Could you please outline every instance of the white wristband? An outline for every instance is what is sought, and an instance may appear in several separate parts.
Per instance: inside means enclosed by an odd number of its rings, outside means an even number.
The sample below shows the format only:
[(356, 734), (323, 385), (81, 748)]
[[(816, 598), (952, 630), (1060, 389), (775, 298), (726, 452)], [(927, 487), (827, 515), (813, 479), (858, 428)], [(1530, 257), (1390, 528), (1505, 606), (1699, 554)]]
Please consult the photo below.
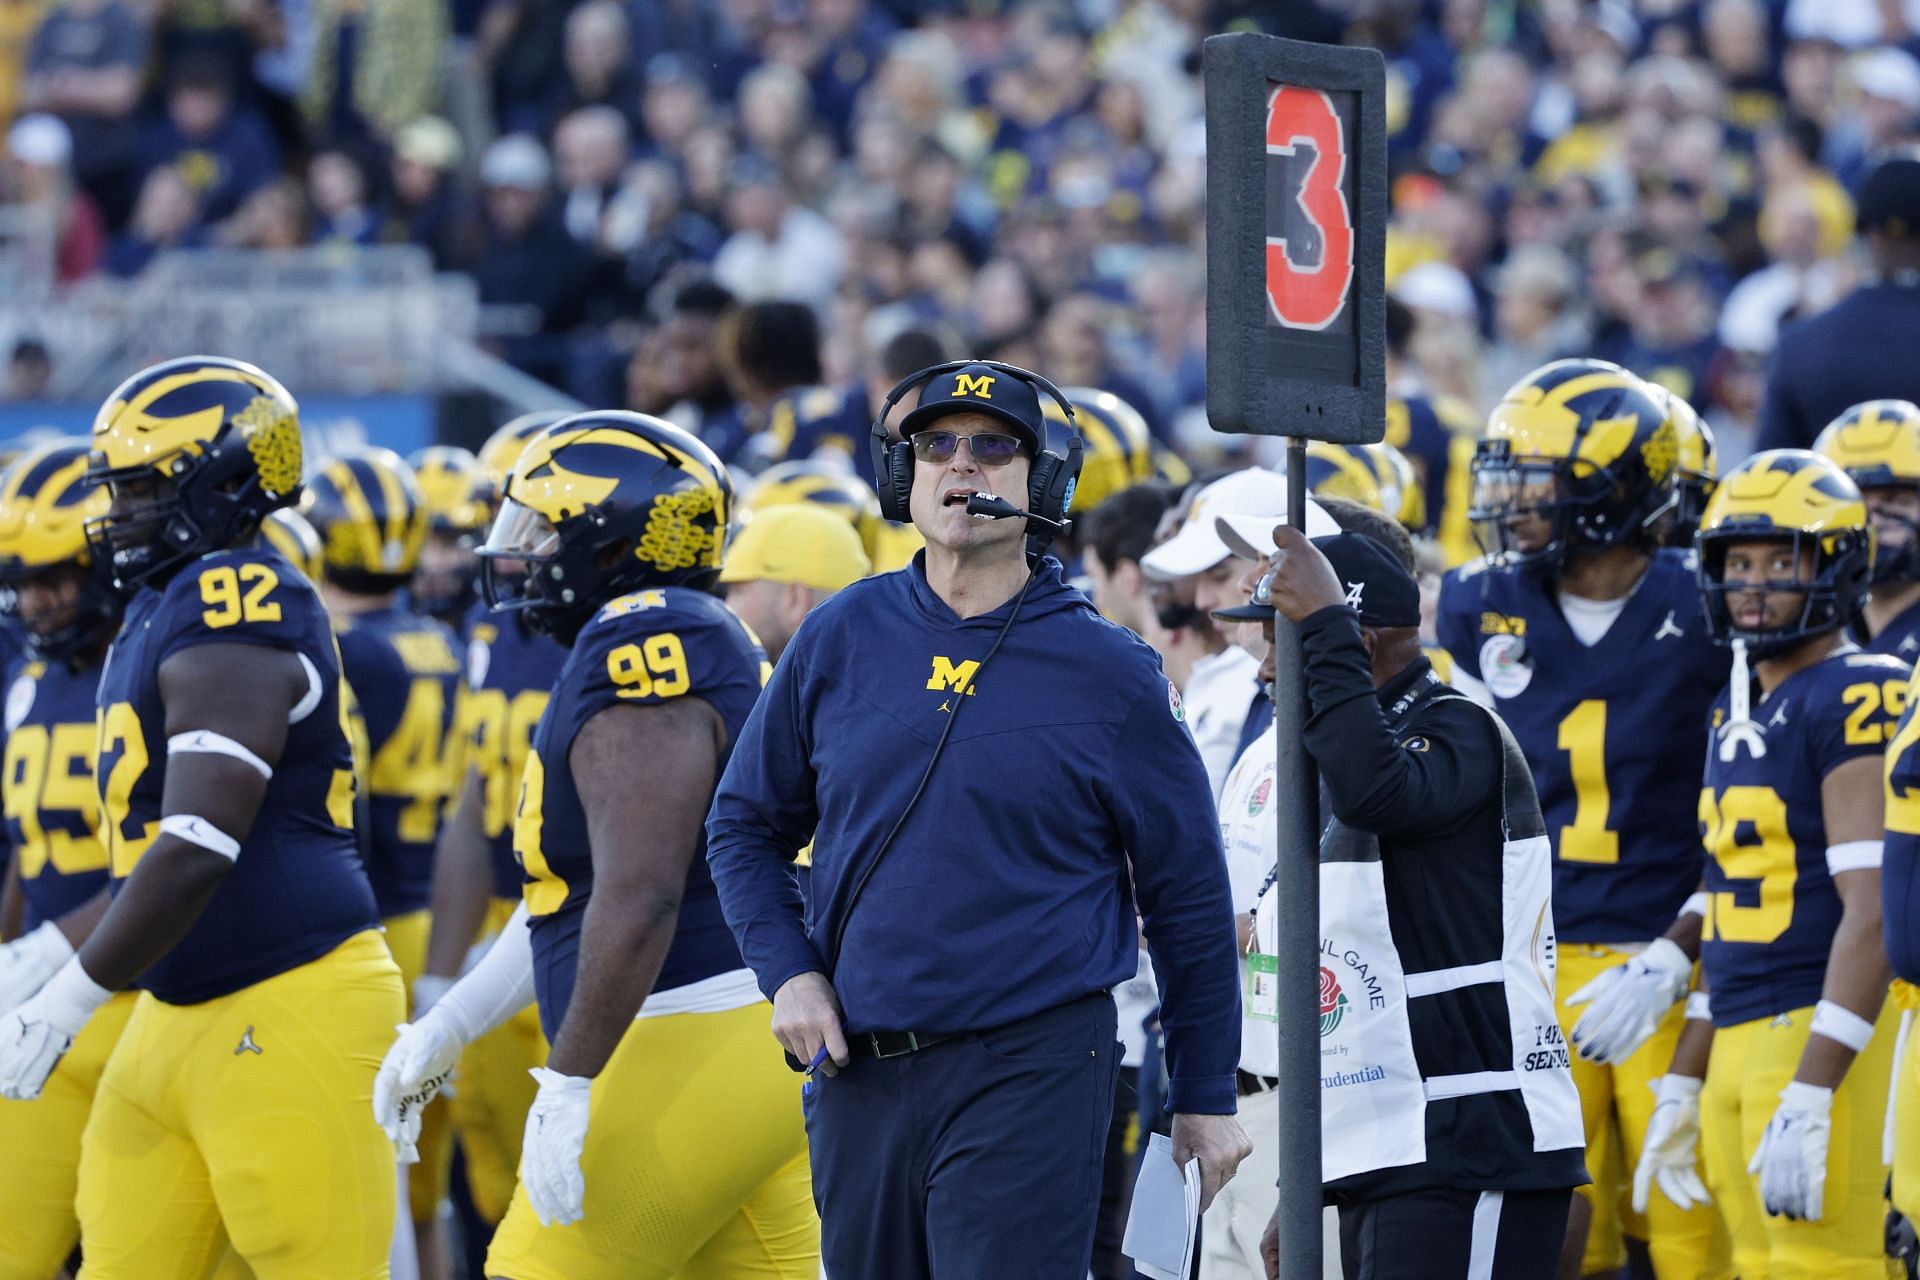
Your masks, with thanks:
[(1849, 871), (1881, 868), (1884, 843), (1880, 840), (1862, 840), (1827, 846), (1825, 857), (1830, 874), (1836, 875)]
[(167, 749), (170, 756), (185, 754), (215, 754), (230, 757), (248, 765), (266, 779), (271, 780), (274, 771), (267, 762), (243, 744), (229, 737), (210, 730), (201, 729), (174, 735), (168, 739)]
[(159, 824), (159, 831), (235, 861), (241, 849), (240, 843), (206, 819), (194, 815), (174, 814), (163, 816)]
[(1710, 992), (1697, 990), (1687, 994), (1684, 1019), (1707, 1021), (1711, 1020)]
[(1708, 914), (1709, 908), (1709, 895), (1703, 891), (1693, 893), (1683, 902), (1679, 915), (1693, 914), (1704, 919)]
[(1832, 1001), (1822, 999), (1816, 1004), (1811, 1024), (1811, 1032), (1846, 1046), (1857, 1054), (1865, 1050), (1875, 1031), (1873, 1023)]

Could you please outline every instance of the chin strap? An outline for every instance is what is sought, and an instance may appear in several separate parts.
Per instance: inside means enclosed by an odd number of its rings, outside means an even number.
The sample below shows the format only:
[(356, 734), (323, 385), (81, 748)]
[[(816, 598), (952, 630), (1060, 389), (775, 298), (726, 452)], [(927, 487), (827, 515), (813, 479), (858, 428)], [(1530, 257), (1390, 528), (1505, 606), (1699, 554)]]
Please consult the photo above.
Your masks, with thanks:
[(1762, 727), (1750, 716), (1751, 680), (1746, 642), (1736, 638), (1732, 644), (1733, 654), (1730, 689), (1730, 719), (1720, 730), (1719, 758), (1724, 764), (1733, 762), (1741, 745), (1745, 746), (1753, 758), (1760, 759), (1767, 754)]

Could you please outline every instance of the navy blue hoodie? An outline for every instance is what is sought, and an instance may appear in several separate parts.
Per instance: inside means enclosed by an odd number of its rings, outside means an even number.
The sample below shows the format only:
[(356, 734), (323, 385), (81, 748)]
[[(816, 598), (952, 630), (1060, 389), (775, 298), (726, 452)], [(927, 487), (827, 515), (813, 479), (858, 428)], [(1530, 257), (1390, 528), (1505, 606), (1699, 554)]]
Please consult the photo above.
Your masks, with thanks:
[[(708, 857), (727, 920), (768, 998), (795, 974), (828, 970), (826, 958), (853, 886), (912, 797), (953, 708), (966, 704), (924, 794), (856, 903), (832, 977), (850, 1033), (890, 1030), (954, 1033), (1002, 1025), (1132, 978), (1136, 968), (1135, 894), (1162, 987), (1173, 1109), (1226, 1115), (1235, 1109), (1239, 1027), (1237, 964), (1228, 884), (1207, 775), (1155, 653), (1129, 632), (1102, 619), (1047, 559), (998, 655), (979, 670), (1012, 605), (962, 620), (928, 586), (922, 553), (909, 568), (856, 583), (811, 613), (790, 644), (736, 744), (708, 818)], [(790, 863), (810, 838), (814, 851), (804, 899)]]

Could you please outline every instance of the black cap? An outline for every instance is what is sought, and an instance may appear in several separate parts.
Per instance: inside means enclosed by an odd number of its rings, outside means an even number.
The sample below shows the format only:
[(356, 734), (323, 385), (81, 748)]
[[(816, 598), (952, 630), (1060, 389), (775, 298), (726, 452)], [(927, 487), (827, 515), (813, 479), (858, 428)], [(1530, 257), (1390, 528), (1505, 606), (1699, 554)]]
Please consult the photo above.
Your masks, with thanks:
[(1859, 231), (1879, 230), (1889, 235), (1903, 238), (1920, 237), (1920, 155), (1904, 151), (1881, 162), (1870, 174), (1863, 185), (1856, 213), (1856, 226)]
[(1045, 438), (1045, 425), (1036, 387), (1024, 378), (1013, 376), (994, 366), (979, 363), (966, 365), (931, 379), (922, 387), (918, 406), (905, 417), (900, 428), (902, 439), (931, 428), (937, 419), (956, 412), (982, 413), (1000, 419), (1019, 437), (1031, 455), (1037, 455)]
[[(1344, 533), (1313, 539), (1311, 544), (1325, 555), (1346, 591), (1346, 600), (1364, 626), (1387, 629), (1417, 627), (1421, 621), (1418, 583), (1388, 548), (1376, 540), (1359, 534)], [(1262, 575), (1247, 605), (1212, 612), (1212, 618), (1225, 621), (1266, 621), (1273, 616), (1269, 575)]]

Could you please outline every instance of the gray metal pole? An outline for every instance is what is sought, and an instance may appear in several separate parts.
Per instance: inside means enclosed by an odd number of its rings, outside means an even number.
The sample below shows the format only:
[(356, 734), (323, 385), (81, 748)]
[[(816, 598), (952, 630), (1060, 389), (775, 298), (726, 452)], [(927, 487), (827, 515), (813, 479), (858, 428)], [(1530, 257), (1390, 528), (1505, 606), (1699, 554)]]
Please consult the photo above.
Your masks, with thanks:
[[(1322, 1274), (1321, 1123), (1319, 1036), (1318, 776), (1303, 742), (1307, 711), (1299, 628), (1285, 618), (1276, 615), (1274, 705), (1277, 752), (1276, 790), (1285, 799), (1279, 810), (1276, 889), (1278, 907), (1277, 972), (1279, 1143), (1278, 1215), (1279, 1275), (1285, 1280), (1314, 1280)], [(1297, 529), (1306, 528), (1306, 439), (1287, 437), (1288, 524)]]

